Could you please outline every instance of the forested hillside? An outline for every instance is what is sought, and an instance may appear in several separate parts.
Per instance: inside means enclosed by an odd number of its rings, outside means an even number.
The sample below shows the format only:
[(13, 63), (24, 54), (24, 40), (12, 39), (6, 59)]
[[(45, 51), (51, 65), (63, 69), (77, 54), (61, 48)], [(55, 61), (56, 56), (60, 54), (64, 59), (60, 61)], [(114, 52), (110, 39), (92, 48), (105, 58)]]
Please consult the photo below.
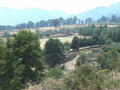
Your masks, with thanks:
[[(49, 39), (46, 43), (44, 48), (42, 50), (40, 47), (39, 36), (36, 34), (29, 31), (23, 30), (19, 31), (19, 33), (15, 35), (11, 38), (8, 38), (5, 40), (1, 38), (0, 43), (0, 82), (0, 90), (20, 90), (22, 89), (31, 90), (30, 88), (37, 90), (84, 90), (82, 89), (89, 90), (112, 90), (116, 90), (120, 88), (120, 75), (119, 77), (120, 69), (120, 58), (119, 60), (120, 54), (120, 47), (119, 49), (120, 43), (119, 45), (120, 39), (120, 26), (114, 27), (109, 27), (106, 25), (102, 25), (98, 27), (94, 25), (89, 25), (91, 26), (76, 28), (76, 30), (80, 33), (74, 37), (71, 43), (70, 42), (62, 43), (59, 39), (55, 38), (49, 38)], [(66, 69), (66, 63), (70, 62), (74, 59), (74, 64), (69, 65), (73, 65), (74, 69)], [(80, 37), (82, 34), (83, 38)]]

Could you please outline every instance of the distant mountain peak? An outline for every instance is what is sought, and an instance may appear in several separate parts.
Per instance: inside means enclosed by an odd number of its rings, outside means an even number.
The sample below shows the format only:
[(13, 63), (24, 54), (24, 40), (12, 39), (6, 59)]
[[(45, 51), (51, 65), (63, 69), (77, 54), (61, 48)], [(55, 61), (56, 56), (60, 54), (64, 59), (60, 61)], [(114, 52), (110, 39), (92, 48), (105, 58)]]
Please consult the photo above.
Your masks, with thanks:
[(97, 7), (93, 9), (89, 10), (77, 15), (79, 18), (84, 19), (88, 18), (89, 17), (95, 20), (95, 19), (99, 19), (102, 15), (103, 17), (103, 15), (108, 17), (115, 14), (115, 15), (120, 14), (120, 3), (115, 3), (107, 7), (103, 6)]

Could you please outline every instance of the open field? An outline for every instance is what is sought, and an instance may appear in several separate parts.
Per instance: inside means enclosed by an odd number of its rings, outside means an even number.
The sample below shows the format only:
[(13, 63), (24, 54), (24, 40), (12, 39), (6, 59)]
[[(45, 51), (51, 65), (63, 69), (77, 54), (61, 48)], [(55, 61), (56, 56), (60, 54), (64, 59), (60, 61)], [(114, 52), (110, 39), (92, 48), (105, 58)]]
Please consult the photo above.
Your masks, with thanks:
[[(74, 36), (77, 36), (75, 35), (71, 36), (65, 37), (57, 37), (57, 39), (58, 39), (63, 43), (68, 42), (72, 42)], [(44, 39), (40, 39), (40, 45), (42, 49), (44, 48), (46, 41), (50, 38), (46, 38)], [(84, 37), (82, 36), (78, 36), (82, 38)]]

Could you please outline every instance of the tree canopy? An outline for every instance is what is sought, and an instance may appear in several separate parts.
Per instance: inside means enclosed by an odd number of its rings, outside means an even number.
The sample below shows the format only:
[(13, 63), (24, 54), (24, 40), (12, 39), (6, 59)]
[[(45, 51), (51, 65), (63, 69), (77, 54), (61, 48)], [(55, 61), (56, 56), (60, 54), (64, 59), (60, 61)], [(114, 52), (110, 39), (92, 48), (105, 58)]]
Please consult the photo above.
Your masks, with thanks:
[(55, 39), (50, 39), (46, 42), (45, 47), (45, 56), (46, 60), (50, 67), (52, 67), (56, 66), (56, 65), (61, 63), (64, 62), (65, 57), (64, 54), (64, 47), (60, 41), (61, 40)]

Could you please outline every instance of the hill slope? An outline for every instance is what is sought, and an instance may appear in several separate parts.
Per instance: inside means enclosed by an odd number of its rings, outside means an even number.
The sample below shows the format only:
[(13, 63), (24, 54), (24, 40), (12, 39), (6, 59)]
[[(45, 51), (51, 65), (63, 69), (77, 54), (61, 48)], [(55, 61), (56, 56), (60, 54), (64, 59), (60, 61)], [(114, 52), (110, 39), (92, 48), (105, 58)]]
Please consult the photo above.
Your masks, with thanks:
[(103, 6), (95, 8), (91, 10), (89, 10), (77, 15), (79, 18), (84, 19), (90, 17), (94, 19), (97, 19), (104, 15), (105, 16), (109, 17), (110, 16), (115, 15), (113, 14), (118, 15), (120, 15), (120, 3), (116, 3), (109, 6), (110, 7), (105, 7)]

